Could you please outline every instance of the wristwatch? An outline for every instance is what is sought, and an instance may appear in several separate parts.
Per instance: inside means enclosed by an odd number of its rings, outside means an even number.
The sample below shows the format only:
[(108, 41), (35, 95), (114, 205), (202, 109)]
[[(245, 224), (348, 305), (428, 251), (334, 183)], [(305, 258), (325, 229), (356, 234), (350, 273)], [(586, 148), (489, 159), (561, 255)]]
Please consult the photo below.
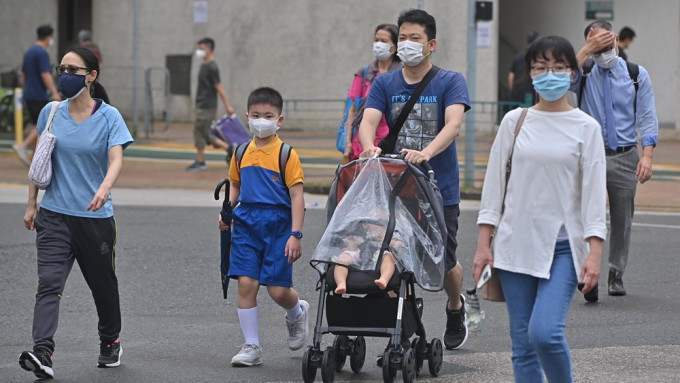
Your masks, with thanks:
[(290, 235), (293, 236), (298, 239), (302, 239), (303, 237), (303, 233), (300, 231), (291, 231)]

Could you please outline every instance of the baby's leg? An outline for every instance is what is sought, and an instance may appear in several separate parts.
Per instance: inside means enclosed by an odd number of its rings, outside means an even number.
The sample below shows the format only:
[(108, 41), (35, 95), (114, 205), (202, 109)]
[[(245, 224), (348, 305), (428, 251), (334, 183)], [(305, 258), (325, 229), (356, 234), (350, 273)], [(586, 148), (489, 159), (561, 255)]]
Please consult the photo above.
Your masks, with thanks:
[(387, 251), (383, 255), (380, 270), (380, 275), (379, 279), (376, 279), (375, 282), (381, 289), (386, 289), (388, 283), (394, 273), (395, 265), (394, 259), (391, 253)]
[(345, 253), (341, 253), (338, 257), (337, 262), (339, 265), (336, 265), (334, 269), (334, 278), (337, 286), (335, 290), (335, 294), (344, 294), (346, 291), (346, 282), (348, 274), (348, 268), (341, 265), (345, 265), (349, 265), (353, 262), (353, 258), (349, 254)]

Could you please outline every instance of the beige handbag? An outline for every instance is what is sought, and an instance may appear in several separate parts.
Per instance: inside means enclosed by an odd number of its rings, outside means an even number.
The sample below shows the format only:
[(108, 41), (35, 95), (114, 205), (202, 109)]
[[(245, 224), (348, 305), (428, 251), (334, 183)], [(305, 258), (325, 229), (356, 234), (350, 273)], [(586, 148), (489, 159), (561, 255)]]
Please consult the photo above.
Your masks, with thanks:
[[(497, 302), (505, 302), (505, 299), (501, 284), (496, 271), (495, 267), (492, 271), (490, 279), (487, 282), (482, 288), (482, 298), (486, 300)], [(513, 144), (506, 165), (506, 181), (503, 197), (502, 212), (504, 209), (504, 202), (511, 171), (512, 163), (512, 157), (516, 140), (528, 110), (527, 108), (523, 108), (515, 128)], [(491, 249), (493, 254), (493, 240), (496, 233), (496, 229), (495, 227), (491, 237)]]
[(29, 178), (39, 189), (44, 190), (48, 187), (51, 182), (52, 174), (52, 165), (51, 160), (53, 150), (56, 142), (56, 138), (51, 132), (52, 122), (59, 103), (58, 101), (54, 101), (50, 104), (52, 106), (45, 129), (41, 135), (28, 173)]

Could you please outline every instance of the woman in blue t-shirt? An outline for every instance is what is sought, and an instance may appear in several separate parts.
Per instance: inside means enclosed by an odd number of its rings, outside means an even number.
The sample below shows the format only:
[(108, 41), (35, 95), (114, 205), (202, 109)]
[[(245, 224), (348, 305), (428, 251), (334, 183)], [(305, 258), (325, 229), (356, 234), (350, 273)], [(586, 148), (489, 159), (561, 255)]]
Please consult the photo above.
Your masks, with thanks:
[[(119, 367), (122, 353), (119, 338), (121, 319), (117, 278), (115, 272), (115, 260), (116, 226), (110, 192), (120, 173), (123, 161), (123, 151), (133, 140), (120, 113), (103, 99), (108, 99), (103, 88), (97, 81), (100, 71), (96, 56), (89, 49), (78, 47), (66, 53), (57, 67), (59, 93), (66, 99), (59, 103), (53, 118), (50, 130), (57, 138), (51, 158), (53, 173), (50, 185), (46, 189), (38, 211), (37, 204), (37, 187), (30, 182), (28, 206), (24, 218), (25, 228), (36, 231), (37, 260), (39, 281), (34, 310), (33, 330), (34, 350), (22, 352), (19, 360), (21, 367), (32, 372), (39, 378), (54, 377), (51, 356), (55, 346), (53, 337), (57, 327), (61, 295), (73, 263), (77, 261), (93, 296), (99, 319), (98, 328), (100, 343), (99, 367)], [(38, 134), (43, 134), (53, 104), (49, 104), (41, 111), (37, 125)]]

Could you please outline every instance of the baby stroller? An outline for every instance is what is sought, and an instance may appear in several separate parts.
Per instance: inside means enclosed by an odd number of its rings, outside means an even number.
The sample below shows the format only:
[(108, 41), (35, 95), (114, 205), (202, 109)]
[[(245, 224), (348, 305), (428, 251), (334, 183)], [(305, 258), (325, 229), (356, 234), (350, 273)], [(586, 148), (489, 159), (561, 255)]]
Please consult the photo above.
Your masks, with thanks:
[[(390, 337), (380, 361), (384, 382), (396, 382), (397, 371), (401, 369), (404, 383), (413, 382), (426, 360), (431, 374), (436, 377), (441, 370), (443, 355), (442, 342), (434, 337), (428, 344), (422, 320), (423, 301), (415, 295), (415, 283), (426, 290), (437, 291), (442, 289), (445, 271), (444, 254), (444, 240), (446, 236), (441, 197), (434, 179), (434, 173), (427, 163), (423, 164), (427, 175), (401, 157), (391, 156), (357, 160), (339, 167), (327, 203), (328, 226), (321, 239), (310, 262), (319, 274), (319, 303), (314, 331), (313, 345), (307, 347), (303, 355), (302, 370), (304, 382), (313, 382), (319, 367), (324, 382), (333, 382), (336, 372), (340, 372), (349, 355), (351, 370), (358, 374), (365, 362), (366, 345), (364, 337)], [(365, 224), (385, 227), (380, 241), (363, 241), (361, 246), (374, 246), (367, 252), (374, 255), (363, 257), (349, 267), (345, 294), (335, 294), (334, 268), (347, 266), (336, 264), (336, 256), (342, 252), (343, 238), (357, 234)], [(393, 253), (396, 269), (384, 290), (374, 282), (379, 277), (381, 261), (396, 235), (400, 238), (401, 250)], [(335, 334), (333, 345), (321, 350), (322, 334)], [(327, 325), (322, 324), (325, 309)]]

